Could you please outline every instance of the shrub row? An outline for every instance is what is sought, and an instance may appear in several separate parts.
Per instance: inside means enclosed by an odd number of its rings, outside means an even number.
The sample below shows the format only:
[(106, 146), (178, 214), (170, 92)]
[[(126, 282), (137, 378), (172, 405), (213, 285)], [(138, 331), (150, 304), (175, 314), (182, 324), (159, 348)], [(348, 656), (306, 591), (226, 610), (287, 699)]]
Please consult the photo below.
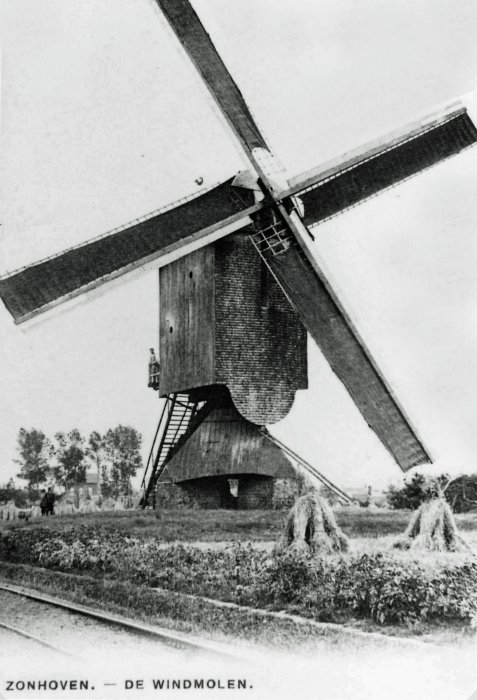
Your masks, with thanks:
[(371, 554), (354, 554), (326, 559), (315, 559), (286, 555), (267, 561), (251, 591), (260, 605), (274, 604), (302, 614), (308, 614), (320, 620), (337, 620), (343, 615), (370, 619), (379, 624), (403, 624), (409, 626), (422, 622), (436, 621), (459, 622), (472, 627), (477, 613), (477, 563), (473, 560), (455, 560), (434, 558), (431, 564), (390, 552), (375, 552)]
[(89, 574), (151, 587), (157, 587), (271, 609), (283, 609), (323, 621), (343, 620), (352, 617), (370, 619), (379, 624), (398, 624), (412, 626), (418, 623), (438, 620), (471, 625), (477, 616), (477, 563), (472, 559), (433, 556), (426, 561), (413, 559), (410, 555), (379, 551), (371, 554), (351, 554), (319, 559), (289, 554), (270, 556), (249, 546), (237, 545), (215, 550), (204, 550), (191, 546), (177, 545), (165, 546), (152, 539), (135, 539), (122, 532), (103, 531), (88, 526), (80, 526), (58, 533), (45, 528), (9, 530), (0, 541), (0, 558), (6, 561), (28, 563), (58, 571)]
[[(291, 647), (295, 650), (302, 642), (309, 649), (311, 638), (318, 641), (326, 637), (332, 642), (340, 641), (342, 637), (338, 626), (317, 629), (311, 620), (297, 620), (296, 616), (290, 617), (264, 615), (262, 611), (240, 606), (223, 607), (214, 602), (179, 593), (152, 589), (127, 582), (54, 571), (42, 568), (4, 562), (0, 566), (1, 578), (10, 583), (34, 588), (76, 603), (98, 606), (103, 610), (142, 620), (178, 631), (200, 634), (206, 633), (219, 638), (223, 636), (248, 639), (264, 643), (268, 646)], [(369, 639), (368, 644), (377, 644), (376, 640)]]
[(163, 587), (171, 590), (218, 598), (224, 600), (236, 600), (236, 590), (242, 585), (250, 584), (262, 566), (265, 555), (249, 546), (234, 545), (216, 550), (202, 550), (196, 547), (180, 545), (162, 545), (154, 538), (140, 538), (131, 537), (121, 531), (104, 530), (83, 525), (57, 532), (44, 528), (10, 530), (4, 533), (0, 543), (0, 558), (8, 561), (34, 564), (64, 572), (86, 573), (117, 578), (153, 587)]

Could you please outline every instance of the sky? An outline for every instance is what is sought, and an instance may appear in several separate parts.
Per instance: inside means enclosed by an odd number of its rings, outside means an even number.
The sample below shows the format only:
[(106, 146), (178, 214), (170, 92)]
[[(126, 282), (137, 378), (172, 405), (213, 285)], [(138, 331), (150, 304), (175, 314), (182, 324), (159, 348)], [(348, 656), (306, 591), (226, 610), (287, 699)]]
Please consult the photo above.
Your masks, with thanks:
[[(195, 191), (197, 176), (209, 187), (247, 166), (152, 0), (2, 0), (2, 74), (0, 274), (86, 240)], [(300, 0), (195, 0), (194, 4), (241, 89), (267, 139), (291, 177), (410, 121), (477, 88), (477, 4), (471, 0)], [(476, 149), (471, 149), (315, 229), (315, 254), (330, 275), (342, 301), (440, 468), (473, 471), (477, 453), (477, 246)], [(147, 385), (148, 347), (158, 346), (158, 272), (151, 271), (25, 330), (17, 326), (0, 303), (0, 483), (16, 473), (15, 444), (19, 427), (36, 427), (51, 436), (59, 430), (103, 431), (121, 422), (142, 431), (146, 455), (159, 417), (160, 402)], [(309, 390), (298, 393), (293, 411), (271, 430), (341, 486), (386, 485), (401, 478), (399, 469), (366, 424), (313, 343), (309, 343)], [(466, 97), (470, 112), (477, 119), (475, 99)]]

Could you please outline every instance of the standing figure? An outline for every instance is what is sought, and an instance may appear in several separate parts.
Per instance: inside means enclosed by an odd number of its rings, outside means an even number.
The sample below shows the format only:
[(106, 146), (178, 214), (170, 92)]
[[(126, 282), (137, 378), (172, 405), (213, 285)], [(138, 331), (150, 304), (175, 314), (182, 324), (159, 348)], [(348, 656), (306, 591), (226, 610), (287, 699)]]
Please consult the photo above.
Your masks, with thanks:
[(40, 508), (41, 512), (42, 515), (46, 515), (48, 507), (47, 502), (46, 493), (45, 489), (42, 489), (41, 492)]
[(160, 365), (155, 355), (155, 352), (153, 348), (150, 348), (149, 367), (149, 376), (148, 387), (152, 388), (155, 390), (159, 390)]
[(44, 497), (46, 502), (46, 515), (50, 515), (52, 516), (54, 515), (54, 511), (55, 495), (51, 487), (49, 487), (47, 492)]

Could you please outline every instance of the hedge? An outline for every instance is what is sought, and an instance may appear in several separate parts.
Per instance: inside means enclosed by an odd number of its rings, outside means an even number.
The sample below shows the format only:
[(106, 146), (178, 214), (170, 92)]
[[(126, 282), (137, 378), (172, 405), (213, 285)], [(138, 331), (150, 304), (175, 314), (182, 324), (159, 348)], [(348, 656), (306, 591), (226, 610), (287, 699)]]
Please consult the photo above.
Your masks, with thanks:
[(285, 554), (272, 556), (249, 546), (237, 545), (213, 550), (181, 545), (162, 545), (152, 538), (138, 539), (121, 532), (102, 531), (88, 526), (76, 526), (59, 533), (45, 528), (8, 530), (0, 539), (0, 560), (27, 563), (57, 571), (76, 573), (148, 587), (156, 587), (269, 609), (282, 609), (322, 621), (341, 621), (353, 618), (368, 619), (380, 625), (393, 624), (415, 626), (422, 622), (442, 621), (472, 627), (477, 616), (477, 562), (471, 557), (433, 555), (419, 560), (408, 554), (380, 551), (363, 554), (356, 553), (316, 559), (310, 557)]

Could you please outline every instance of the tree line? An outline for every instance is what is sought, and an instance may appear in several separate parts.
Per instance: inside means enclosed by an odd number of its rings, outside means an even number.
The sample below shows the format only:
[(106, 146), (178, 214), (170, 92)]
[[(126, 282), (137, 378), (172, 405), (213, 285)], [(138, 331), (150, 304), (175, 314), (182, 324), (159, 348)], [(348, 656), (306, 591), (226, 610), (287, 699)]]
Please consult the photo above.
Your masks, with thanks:
[(391, 508), (396, 509), (406, 509), (415, 510), (426, 500), (437, 493), (439, 487), (445, 498), (452, 508), (454, 512), (459, 513), (467, 512), (477, 508), (477, 473), (462, 475), (452, 479), (449, 475), (445, 474), (434, 477), (427, 477), (417, 472), (412, 478), (400, 488), (391, 485), (386, 493), (386, 497)]
[(142, 437), (138, 431), (129, 426), (120, 425), (109, 429), (102, 435), (95, 430), (86, 438), (75, 428), (68, 432), (57, 432), (51, 440), (41, 430), (20, 428), (17, 438), (17, 447), (18, 457), (15, 461), (20, 467), (18, 477), (27, 481), (29, 494), (34, 497), (44, 485), (54, 483), (62, 493), (70, 488), (85, 483), (87, 471), (93, 471), (97, 474), (100, 485), (100, 492), (103, 497), (116, 497), (131, 494), (131, 479), (142, 467), (141, 445)]

